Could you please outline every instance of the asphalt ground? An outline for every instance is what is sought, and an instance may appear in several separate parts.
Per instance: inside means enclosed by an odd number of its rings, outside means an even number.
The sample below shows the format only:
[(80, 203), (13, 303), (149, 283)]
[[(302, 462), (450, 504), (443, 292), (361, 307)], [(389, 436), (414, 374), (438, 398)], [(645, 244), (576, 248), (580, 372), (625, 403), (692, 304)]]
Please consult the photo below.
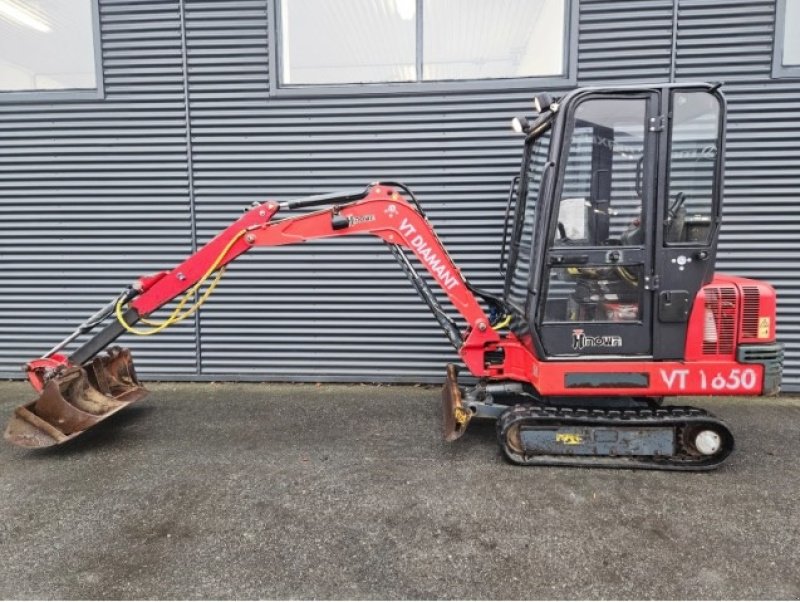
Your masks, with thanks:
[[(0, 598), (341, 598), (737, 598), (800, 598), (800, 471), (800, 398), (715, 400), (701, 404), (727, 420), (737, 437), (737, 450), (724, 466), (711, 474), (564, 468), (522, 468), (507, 464), (498, 453), (492, 424), (474, 425), (463, 439), (451, 445), (440, 441), (439, 390), (427, 387), (400, 387), (225, 384), (154, 384), (151, 396), (61, 448), (33, 452), (0, 445)], [(23, 383), (0, 383), (0, 414), (7, 417), (15, 405), (32, 397)]]

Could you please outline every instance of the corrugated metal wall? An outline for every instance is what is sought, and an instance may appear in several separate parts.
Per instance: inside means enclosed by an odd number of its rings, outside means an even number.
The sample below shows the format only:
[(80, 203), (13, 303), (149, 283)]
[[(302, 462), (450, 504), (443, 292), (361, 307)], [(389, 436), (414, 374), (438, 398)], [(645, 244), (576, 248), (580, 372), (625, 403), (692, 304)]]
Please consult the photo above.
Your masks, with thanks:
[[(502, 215), (509, 181), (519, 168), (520, 140), (508, 131), (509, 116), (528, 111), (532, 90), (505, 89), (500, 81), (495, 91), (307, 97), (270, 96), (268, 0), (100, 0), (105, 99), (91, 102), (0, 103), (0, 250), (0, 376), (19, 376), (19, 363), (43, 351), (137, 274), (169, 266), (240, 214), (249, 202), (354, 187), (379, 178), (400, 179), (417, 191), (441, 237), (467, 275), (478, 285), (499, 289), (496, 268)], [(730, 99), (726, 215), (719, 268), (772, 281), (780, 290), (780, 337), (788, 346), (787, 389), (800, 390), (800, 280), (797, 276), (800, 186), (800, 80), (770, 80), (774, 1), (646, 0), (580, 1), (577, 62), (579, 83), (723, 79)], [(199, 318), (156, 337), (122, 341), (135, 348), (140, 370), (151, 377), (280, 380), (440, 380), (445, 363), (456, 358), (437, 325), (380, 242), (352, 238), (297, 247), (256, 251), (236, 262)]]

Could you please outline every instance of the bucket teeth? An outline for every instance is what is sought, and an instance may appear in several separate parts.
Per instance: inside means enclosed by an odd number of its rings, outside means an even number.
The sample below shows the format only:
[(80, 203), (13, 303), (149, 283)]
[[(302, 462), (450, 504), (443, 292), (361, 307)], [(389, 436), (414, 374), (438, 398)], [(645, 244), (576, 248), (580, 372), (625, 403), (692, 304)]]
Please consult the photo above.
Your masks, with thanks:
[(139, 381), (135, 371), (130, 351), (124, 348), (113, 347), (104, 354), (95, 357), (86, 367), (90, 383), (99, 391), (105, 395), (123, 401), (132, 402), (146, 396), (147, 392)]
[(445, 383), (442, 390), (443, 434), (445, 441), (449, 442), (457, 440), (463, 435), (472, 416), (469, 410), (465, 408), (462, 403), (462, 394), (457, 382), (458, 370), (454, 364), (447, 365), (447, 374)]
[(17, 408), (5, 431), (5, 439), (14, 444), (25, 447), (46, 447), (59, 444), (71, 439), (130, 404), (146, 396), (148, 391), (138, 382), (129, 350), (115, 347), (104, 354), (95, 358), (83, 367), (77, 366), (71, 367), (47, 383), (38, 399)]

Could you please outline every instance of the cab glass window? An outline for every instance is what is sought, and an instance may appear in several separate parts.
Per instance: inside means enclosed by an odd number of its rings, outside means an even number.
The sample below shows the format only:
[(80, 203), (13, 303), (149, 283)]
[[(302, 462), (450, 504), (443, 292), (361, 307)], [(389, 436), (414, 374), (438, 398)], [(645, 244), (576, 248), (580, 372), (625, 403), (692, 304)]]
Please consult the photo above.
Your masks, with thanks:
[(549, 129), (539, 136), (532, 146), (525, 171), (526, 185), (526, 190), (524, 198), (517, 198), (516, 219), (522, 222), (519, 228), (515, 227), (515, 239), (511, 240), (511, 245), (516, 248), (516, 260), (511, 269), (508, 295), (510, 299), (523, 308), (527, 298), (527, 286), (531, 268), (533, 237), (533, 232), (535, 224), (536, 208), (543, 181), (550, 146), (551, 134)]
[(580, 266), (552, 267), (549, 272), (549, 278), (545, 304), (544, 323), (559, 322), (635, 322), (641, 319), (642, 273), (642, 265), (610, 266)]
[(671, 144), (669, 154), (668, 194), (664, 218), (664, 239), (666, 243), (706, 243), (711, 233), (713, 214), (713, 202), (716, 183), (719, 137), (719, 103), (716, 97), (704, 91), (691, 92), (679, 91), (672, 94)]
[(562, 180), (562, 184), (550, 247), (560, 259), (549, 267), (543, 317), (544, 323), (635, 322), (641, 320), (643, 263), (624, 261), (611, 265), (591, 265), (588, 250), (595, 247), (624, 247), (639, 247), (644, 245), (642, 179), (644, 162), (648, 97), (594, 97), (580, 103), (575, 110)]
[(641, 182), (644, 158), (646, 98), (598, 98), (585, 101), (576, 108), (574, 126), (569, 146), (558, 211), (557, 227), (554, 233), (554, 246), (630, 246), (643, 244)]

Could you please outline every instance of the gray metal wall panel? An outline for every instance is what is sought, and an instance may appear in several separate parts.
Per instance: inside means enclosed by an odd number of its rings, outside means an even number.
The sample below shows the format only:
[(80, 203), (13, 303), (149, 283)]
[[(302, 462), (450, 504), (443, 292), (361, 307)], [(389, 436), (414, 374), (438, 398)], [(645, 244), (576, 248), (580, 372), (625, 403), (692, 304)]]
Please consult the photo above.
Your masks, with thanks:
[(593, 85), (614, 82), (668, 81), (670, 76), (670, 59), (672, 43), (673, 0), (644, 0), (640, 1), (622, 0), (585, 1), (580, 2), (578, 69), (579, 85)]
[[(377, 178), (401, 179), (414, 188), (457, 263), (476, 284), (498, 290), (496, 267), (502, 215), (509, 180), (518, 171), (520, 140), (508, 131), (509, 116), (530, 111), (531, 90), (507, 89), (499, 81), (496, 90), (309, 97), (270, 95), (268, 0), (100, 0), (106, 98), (95, 102), (44, 104), (0, 104), (0, 210), (7, 225), (1, 239), (4, 270), (0, 278), (0, 374), (12, 376), (22, 360), (35, 356), (137, 273), (171, 265), (195, 244), (204, 242), (254, 200), (279, 199), (361, 185)], [(256, 251), (236, 262), (198, 320), (199, 334), (191, 320), (165, 335), (133, 342), (143, 371), (177, 377), (320, 380), (440, 380), (443, 364), (456, 358), (436, 324), (379, 242), (354, 238), (290, 248)], [(781, 290), (781, 339), (789, 344), (788, 387), (800, 388), (800, 284), (795, 276), (797, 221), (791, 221), (798, 190), (798, 82), (769, 80), (773, 2), (682, 1), (676, 22), (673, 0), (584, 0), (579, 4), (578, 84), (678, 79), (726, 79), (731, 104), (725, 231), (720, 263), (724, 269), (773, 281)]]

